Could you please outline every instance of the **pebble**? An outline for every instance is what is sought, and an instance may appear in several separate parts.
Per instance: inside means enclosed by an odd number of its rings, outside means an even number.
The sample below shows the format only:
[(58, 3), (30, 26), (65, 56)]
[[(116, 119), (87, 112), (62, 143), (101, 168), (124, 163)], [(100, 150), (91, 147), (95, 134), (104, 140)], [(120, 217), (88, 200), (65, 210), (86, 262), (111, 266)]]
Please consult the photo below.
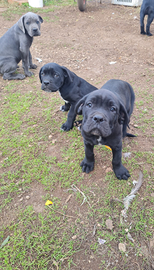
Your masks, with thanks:
[(126, 252), (126, 248), (125, 244), (121, 243), (120, 242), (118, 246), (120, 251)]
[(18, 200), (20, 201), (24, 200), (23, 199), (23, 197)]
[(27, 201), (29, 198), (30, 200), (30, 196), (26, 196)]

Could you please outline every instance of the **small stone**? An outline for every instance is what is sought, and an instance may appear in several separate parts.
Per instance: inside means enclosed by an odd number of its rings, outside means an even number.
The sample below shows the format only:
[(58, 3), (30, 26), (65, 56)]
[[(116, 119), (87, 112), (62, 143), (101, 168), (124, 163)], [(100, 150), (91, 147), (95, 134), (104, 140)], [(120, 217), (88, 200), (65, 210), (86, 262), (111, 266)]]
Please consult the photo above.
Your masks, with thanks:
[(124, 243), (119, 243), (118, 247), (120, 251), (125, 252), (126, 252), (126, 247)]
[(71, 237), (73, 238), (71, 239), (75, 240), (77, 237), (77, 235), (75, 235)]
[(146, 246), (141, 246), (141, 250), (143, 254), (147, 257), (148, 257), (148, 250)]
[(23, 197), (19, 199), (20, 203), (23, 199)]
[(52, 137), (52, 135), (48, 135), (50, 136), (47, 138), (51, 139)]
[(114, 226), (113, 227), (113, 223), (111, 219), (107, 219), (109, 220), (106, 220), (106, 223), (107, 229), (112, 230)]
[(150, 247), (151, 249), (154, 248), (154, 238), (150, 240)]
[(104, 171), (107, 172), (105, 173), (112, 172), (112, 168), (108, 167), (110, 168), (108, 168)]
[(30, 200), (30, 196), (26, 196), (27, 201), (29, 198)]
[(51, 141), (53, 142), (52, 143), (54, 144), (57, 140), (55, 139)]

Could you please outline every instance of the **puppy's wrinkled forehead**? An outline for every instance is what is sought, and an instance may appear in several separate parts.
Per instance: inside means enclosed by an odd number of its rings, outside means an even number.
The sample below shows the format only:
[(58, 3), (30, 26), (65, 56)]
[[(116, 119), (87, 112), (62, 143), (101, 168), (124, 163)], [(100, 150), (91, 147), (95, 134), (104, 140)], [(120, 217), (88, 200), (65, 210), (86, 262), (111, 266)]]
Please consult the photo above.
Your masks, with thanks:
[(90, 94), (88, 96), (86, 100), (86, 103), (90, 102), (94, 104), (97, 104), (97, 106), (101, 106), (100, 107), (104, 105), (113, 105), (118, 106), (119, 104), (118, 100), (115, 94), (108, 90), (104, 89), (98, 89), (100, 90), (96, 90)]
[(59, 69), (59, 66), (55, 65), (50, 65), (52, 64), (48, 65), (49, 64), (45, 65), (42, 71), (44, 74), (53, 76), (58, 73), (60, 75), (62, 75), (62, 71), (60, 67)]
[(28, 12), (24, 17), (24, 22), (27, 23), (27, 22), (32, 23), (40, 23), (38, 15), (35, 14), (31, 12)]

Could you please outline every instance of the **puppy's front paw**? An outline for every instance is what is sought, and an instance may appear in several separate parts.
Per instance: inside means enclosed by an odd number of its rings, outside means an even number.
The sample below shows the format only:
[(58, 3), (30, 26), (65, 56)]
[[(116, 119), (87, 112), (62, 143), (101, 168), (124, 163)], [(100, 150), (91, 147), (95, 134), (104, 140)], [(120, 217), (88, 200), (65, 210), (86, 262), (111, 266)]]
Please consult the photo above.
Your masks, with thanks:
[(86, 173), (87, 173), (91, 172), (94, 168), (94, 162), (86, 162), (85, 159), (81, 162), (80, 166), (82, 167), (82, 171)]
[(64, 112), (68, 110), (65, 110), (65, 105), (64, 105), (60, 107), (60, 110)]
[(64, 112), (67, 111), (69, 111), (70, 106), (69, 106), (64, 105), (60, 107), (60, 110)]
[(64, 123), (61, 127), (61, 130), (66, 131), (68, 131), (73, 128), (66, 123), (68, 122)]
[(120, 167), (116, 168), (113, 168), (115, 174), (118, 179), (120, 180), (124, 179), (122, 180), (129, 180), (127, 179), (131, 176), (130, 175), (127, 169), (121, 164)]
[(30, 76), (34, 75), (33, 72), (29, 71), (24, 74), (28, 77), (32, 77)]

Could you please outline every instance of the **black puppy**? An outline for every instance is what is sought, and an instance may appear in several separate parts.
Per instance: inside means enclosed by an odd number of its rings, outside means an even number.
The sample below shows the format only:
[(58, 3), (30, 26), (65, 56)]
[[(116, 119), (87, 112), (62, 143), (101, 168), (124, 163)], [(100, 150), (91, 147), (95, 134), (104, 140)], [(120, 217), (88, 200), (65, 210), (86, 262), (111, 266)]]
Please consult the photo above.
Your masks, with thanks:
[[(154, 18), (154, 0), (143, 0), (143, 1), (140, 12), (140, 20), (141, 34), (147, 34), (148, 36), (152, 36), (152, 34), (150, 32), (150, 26)], [(146, 33), (144, 30), (144, 19), (145, 15), (148, 15), (147, 23), (146, 28)]]
[(83, 118), (81, 130), (84, 141), (85, 151), (85, 157), (80, 166), (82, 167), (82, 171), (88, 173), (94, 169), (94, 155), (93, 151), (94, 145), (100, 144), (109, 146), (112, 150), (113, 156), (112, 164), (113, 166), (113, 170), (117, 178), (127, 180), (130, 176), (128, 170), (123, 166), (121, 162), (122, 150), (122, 137), (127, 136), (135, 136), (130, 134), (126, 133), (127, 126), (128, 126), (133, 109), (135, 97), (134, 92), (130, 84), (126, 82), (119, 80), (110, 80), (100, 89), (92, 92), (84, 97), (77, 103), (76, 108), (77, 113), (83, 114)]
[(76, 103), (84, 96), (89, 93), (97, 89), (97, 88), (93, 86), (87, 82), (83, 79), (79, 77), (74, 73), (69, 70), (65, 67), (59, 65), (55, 63), (48, 63), (43, 66), (40, 70), (39, 74), (40, 80), (42, 84), (41, 89), (48, 92), (54, 92), (59, 91), (60, 95), (64, 99), (65, 103), (61, 108), (62, 111), (68, 111), (69, 109), (67, 120), (61, 127), (62, 130), (67, 131), (68, 131), (73, 128), (73, 124), (75, 120), (76, 116), (75, 107)]

